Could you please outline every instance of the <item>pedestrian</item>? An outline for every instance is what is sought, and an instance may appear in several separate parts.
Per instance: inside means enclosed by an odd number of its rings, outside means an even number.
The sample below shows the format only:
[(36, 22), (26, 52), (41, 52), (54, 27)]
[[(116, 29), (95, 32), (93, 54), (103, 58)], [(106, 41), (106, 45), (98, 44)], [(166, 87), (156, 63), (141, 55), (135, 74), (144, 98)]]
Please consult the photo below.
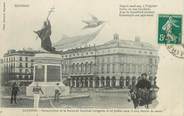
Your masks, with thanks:
[(11, 105), (13, 102), (13, 100), (16, 105), (17, 103), (17, 94), (19, 90), (19, 88), (16, 82), (14, 82), (11, 89), (12, 93), (11, 91)]
[(57, 83), (55, 89), (54, 101), (58, 101), (57, 102), (59, 101), (59, 96), (60, 98), (61, 93), (59, 85), (59, 83)]
[(34, 103), (34, 108), (38, 108), (39, 106), (40, 93), (44, 94), (41, 88), (38, 84), (37, 82), (35, 87), (33, 87)]

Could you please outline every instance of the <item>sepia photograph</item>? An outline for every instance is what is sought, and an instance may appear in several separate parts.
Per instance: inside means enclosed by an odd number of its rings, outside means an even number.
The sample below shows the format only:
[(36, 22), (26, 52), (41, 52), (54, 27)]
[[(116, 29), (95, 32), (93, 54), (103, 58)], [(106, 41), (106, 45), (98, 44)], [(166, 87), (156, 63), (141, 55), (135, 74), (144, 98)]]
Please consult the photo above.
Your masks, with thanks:
[[(39, 115), (38, 109), (41, 113), (46, 108), (51, 111), (53, 109), (64, 109), (63, 112), (78, 112), (83, 111), (88, 112), (99, 111), (109, 112), (108, 109), (118, 109), (109, 111), (123, 114), (133, 113), (137, 115), (147, 112), (154, 115), (165, 115), (165, 114), (182, 116), (184, 107), (183, 100), (184, 94), (183, 89), (184, 51), (183, 26), (183, 15), (184, 7), (181, 0), (177, 4), (173, 1), (168, 1), (168, 7), (164, 6), (165, 2), (154, 0), (149, 1), (145, 0), (135, 1), (121, 0), (117, 1), (109, 0), (107, 1), (103, 0), (97, 1), (81, 0), (75, 1), (73, 0), (63, 1), (50, 0), (46, 1), (42, 0), (36, 1), (27, 0), (23, 1), (19, 0), (9, 1), (4, 0), (0, 3), (2, 7), (1, 12), (2, 19), (1, 22), (1, 38), (0, 43), (1, 47), (0, 54), (0, 70), (1, 74), (0, 101), (1, 113), (4, 114), (3, 109), (10, 113), (7, 109), (21, 109), (29, 111), (34, 110)], [(71, 109), (80, 109), (74, 111)], [(62, 114), (61, 110), (56, 111), (59, 112)]]

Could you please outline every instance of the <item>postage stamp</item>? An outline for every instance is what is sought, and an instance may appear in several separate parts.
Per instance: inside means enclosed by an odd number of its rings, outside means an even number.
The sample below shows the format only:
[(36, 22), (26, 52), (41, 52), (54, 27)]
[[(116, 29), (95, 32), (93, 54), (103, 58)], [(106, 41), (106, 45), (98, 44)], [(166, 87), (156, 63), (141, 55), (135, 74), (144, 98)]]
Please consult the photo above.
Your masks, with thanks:
[(161, 44), (181, 44), (182, 36), (182, 15), (178, 15), (164, 14), (159, 14), (158, 19), (158, 43)]

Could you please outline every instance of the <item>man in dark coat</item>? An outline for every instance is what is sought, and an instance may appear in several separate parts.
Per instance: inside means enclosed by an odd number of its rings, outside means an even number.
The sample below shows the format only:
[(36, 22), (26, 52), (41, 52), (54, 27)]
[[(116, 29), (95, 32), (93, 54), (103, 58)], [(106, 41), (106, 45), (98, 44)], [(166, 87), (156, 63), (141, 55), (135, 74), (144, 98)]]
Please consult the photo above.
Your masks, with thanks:
[(16, 82), (14, 82), (11, 89), (12, 90), (11, 97), (11, 105), (13, 102), (13, 100), (16, 105), (17, 103), (16, 99), (17, 93), (19, 91), (18, 84), (17, 86)]
[(149, 89), (151, 88), (151, 82), (147, 79), (147, 75), (148, 74), (144, 73), (142, 75), (141, 73), (141, 78), (138, 82), (136, 86), (137, 89), (141, 88), (142, 89), (146, 88)]
[(147, 75), (148, 74), (145, 73), (141, 74), (141, 78), (138, 82), (136, 86), (137, 90), (137, 95), (138, 95), (140, 100), (140, 104), (146, 104), (146, 108), (148, 108), (148, 106), (150, 99), (150, 94), (151, 82), (147, 79)]

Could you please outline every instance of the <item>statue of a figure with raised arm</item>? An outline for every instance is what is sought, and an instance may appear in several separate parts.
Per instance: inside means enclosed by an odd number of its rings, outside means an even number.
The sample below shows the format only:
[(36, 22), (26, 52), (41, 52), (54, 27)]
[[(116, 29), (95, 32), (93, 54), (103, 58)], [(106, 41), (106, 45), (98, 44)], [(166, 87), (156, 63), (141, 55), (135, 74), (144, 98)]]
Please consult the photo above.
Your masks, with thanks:
[(49, 18), (50, 15), (53, 10), (53, 7), (49, 12), (49, 13), (47, 17), (46, 22), (45, 20), (42, 28), (42, 29), (35, 31), (34, 31), (41, 40), (41, 47), (45, 50), (51, 52), (56, 50), (54, 49), (56, 48), (52, 47), (52, 43), (50, 38), (51, 34), (51, 24), (48, 18)]

